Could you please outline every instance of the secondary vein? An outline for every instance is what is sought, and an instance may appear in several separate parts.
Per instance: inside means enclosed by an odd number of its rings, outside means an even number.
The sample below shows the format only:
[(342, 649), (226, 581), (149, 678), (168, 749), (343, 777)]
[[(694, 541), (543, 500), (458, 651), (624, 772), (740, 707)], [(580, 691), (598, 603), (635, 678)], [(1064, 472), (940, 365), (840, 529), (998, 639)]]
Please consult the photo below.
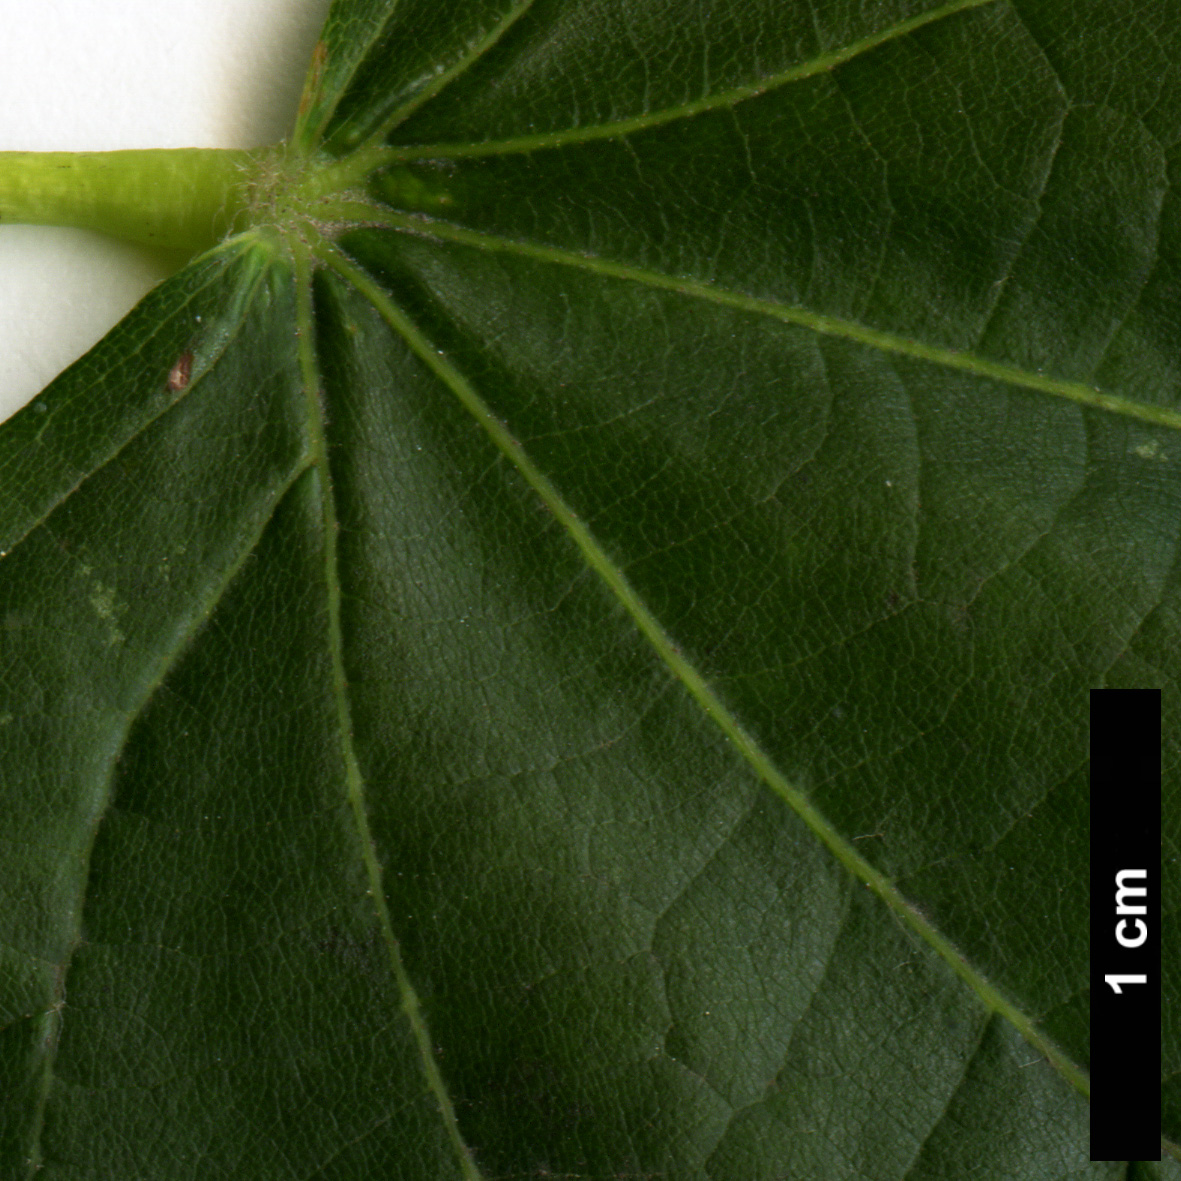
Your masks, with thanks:
[(675, 106), (620, 120), (504, 139), (479, 142), (442, 143), (390, 149), (398, 160), (454, 158), (519, 153), (623, 136), (749, 100), (788, 84), (827, 72), (884, 44), (960, 12), (993, 3), (998, 0), (953, 0), (948, 3), (915, 16), (753, 83), (732, 88)]
[(417, 1047), (429, 1089), (436, 1100), (449, 1139), (457, 1155), (464, 1181), (483, 1181), (459, 1130), (453, 1106), (437, 1063), (418, 997), (405, 967), (388, 908), (365, 801), (365, 785), (352, 738), (353, 729), (344, 660), (337, 536), (338, 525), (321, 404), (321, 387), (316, 356), (311, 285), (311, 261), (303, 242), (292, 240), (296, 277), (296, 308), (299, 358), (306, 393), (308, 426), (314, 466), (319, 478), (323, 521), (325, 572), (328, 606), (328, 640), (331, 656), (333, 697), (336, 705), (342, 757), (345, 766), (347, 797), (354, 817), (367, 880), (405, 1013)]
[(338, 213), (350, 213), (363, 224), (410, 230), (490, 251), (508, 253), (567, 266), (597, 275), (630, 281), (747, 312), (764, 315), (826, 335), (847, 339), (890, 354), (906, 356), (995, 381), (1059, 397), (1081, 405), (1181, 431), (1181, 410), (1142, 402), (1103, 391), (1091, 385), (1036, 372), (946, 346), (934, 345), (803, 308), (744, 294), (700, 280), (666, 274), (596, 256), (475, 231), (423, 215), (409, 215), (358, 203), (339, 207)]
[(391, 130), (469, 69), (483, 56), (495, 46), (507, 32), (532, 6), (535, 0), (519, 0), (495, 26), (465, 54), (450, 67), (440, 73), (410, 99), (387, 116), (372, 133), (366, 136), (358, 135), (353, 138), (359, 145), (363, 138), (366, 144), (371, 144), (387, 135)]
[[(200, 611), (196, 611), (129, 711), (108, 756), (105, 774), (93, 791), (89, 839), (77, 858), (79, 867), (77, 896), (70, 912), (73, 920), (69, 949), (64, 960), (54, 965), (53, 999), (46, 1009), (34, 1016), (39, 1042), (45, 1047), (32, 1119), (28, 1134), (28, 1159), (34, 1171), (41, 1167), (42, 1134), (63, 1023), (62, 1012), (66, 1005), (66, 980), (77, 949), (81, 944), (82, 918), (89, 881), (91, 860), (100, 824), (111, 802), (117, 764), (131, 731), (180, 655), (254, 550), (275, 508), (300, 474), (297, 470), (275, 494), (267, 513), (263, 514), (251, 539), (228, 567)], [(44, 525), (50, 515), (98, 471), (103, 469), (143, 427), (168, 413), (197, 383), (193, 380), (178, 399), (170, 402), (60, 495), (3, 551), (8, 554), (36, 529)], [(245, 291), (238, 294), (233, 324), (221, 346), (209, 358), (205, 372), (212, 371), (239, 330), (261, 281), (261, 271)], [(220, 270), (211, 283), (225, 274)]]
[[(35, 510), (37, 515), (22, 524), (19, 532), (1, 540), (0, 559), (11, 554), (24, 540), (87, 482), (113, 462), (152, 424), (192, 394), (238, 336), (264, 276), (264, 268), (259, 268), (250, 284), (238, 290), (232, 298), (222, 337), (194, 371), (190, 382), (176, 392), (176, 397), (160, 405), (154, 414), (139, 420), (131, 432), (113, 444), (107, 452), (52, 499)], [(42, 417), (44, 421), (32, 443), (39, 444), (50, 423), (93, 387), (108, 379), (116, 367), (112, 364)], [(241, 235), (216, 248), (210, 254), (230, 248), (236, 251), (249, 240), (248, 235)], [(19, 456), (19, 451), (0, 462), (0, 477)], [(225, 271), (220, 269), (200, 289), (224, 281)], [(194, 292), (179, 306), (176, 315), (182, 313), (197, 296)], [(149, 341), (161, 329), (158, 325), (149, 336)]]
[(55, 965), (53, 1002), (35, 1018), (38, 1024), (38, 1036), (46, 1047), (31, 1129), (29, 1160), (35, 1172), (42, 1167), (41, 1139), (63, 1022), (62, 1011), (66, 1006), (66, 981), (75, 954), (82, 943), (82, 919), (89, 882), (92, 856), (100, 827), (111, 803), (118, 764), (133, 728), (165, 681), (170, 672), (255, 551), (261, 538), (278, 507), (307, 468), (298, 465), (281, 485), (274, 490), (266, 512), (261, 513), (250, 536), (203, 602), (194, 611), (171, 647), (163, 656), (149, 681), (143, 687), (138, 699), (127, 712), (116, 740), (108, 753), (104, 777), (94, 792), (88, 842), (79, 855), (78, 892), (71, 913), (73, 921), (69, 951), (62, 962)]
[(305, 123), (301, 115), (293, 138), (298, 143), (309, 142), (319, 137), (335, 113), (341, 100), (372, 51), (382, 38), (398, 7), (398, 0), (389, 0), (385, 14), (375, 22), (367, 37), (355, 39), (363, 42), (353, 57), (345, 77), (340, 80), (330, 101), (324, 103), (318, 113), (318, 118), (314, 127)]
[(479, 395), (467, 378), (443, 355), (379, 284), (335, 246), (322, 240), (315, 247), (317, 257), (350, 283), (407, 343), (419, 360), (445, 384), (560, 522), (589, 565), (597, 573), (660, 658), (706, 714), (719, 727), (758, 777), (789, 805), (843, 866), (877, 895), (899, 919), (934, 950), (990, 1010), (1004, 1016), (1076, 1089), (1089, 1098), (1089, 1082), (1086, 1074), (1034, 1026), (1032, 1020), (971, 966), (947, 937), (911, 905), (892, 882), (860, 855), (780, 770), (719, 697), (701, 673), (683, 654), (588, 528)]

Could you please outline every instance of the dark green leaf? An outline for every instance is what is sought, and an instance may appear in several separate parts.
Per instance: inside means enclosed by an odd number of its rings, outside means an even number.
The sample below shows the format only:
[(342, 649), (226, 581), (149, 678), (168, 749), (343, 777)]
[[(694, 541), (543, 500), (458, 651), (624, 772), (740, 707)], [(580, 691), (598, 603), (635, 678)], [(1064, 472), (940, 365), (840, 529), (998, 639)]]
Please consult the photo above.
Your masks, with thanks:
[[(320, 176), (349, 176), (346, 192), (256, 209), (254, 227), (189, 265), (0, 431), (0, 1157), (5, 1176), (75, 1179), (664, 1178), (683, 1181), (1173, 1178), (1178, 1165), (1088, 1162), (1087, 690), (1098, 685), (1163, 687), (1166, 716), (1165, 911), (1176, 910), (1181, 566), (1181, 215), (1171, 181), (1181, 160), (1181, 10), (1168, 3), (822, 3), (337, 0), (317, 50), (294, 142)], [(1181, 1139), (1181, 952), (1165, 928), (1164, 1137)]]

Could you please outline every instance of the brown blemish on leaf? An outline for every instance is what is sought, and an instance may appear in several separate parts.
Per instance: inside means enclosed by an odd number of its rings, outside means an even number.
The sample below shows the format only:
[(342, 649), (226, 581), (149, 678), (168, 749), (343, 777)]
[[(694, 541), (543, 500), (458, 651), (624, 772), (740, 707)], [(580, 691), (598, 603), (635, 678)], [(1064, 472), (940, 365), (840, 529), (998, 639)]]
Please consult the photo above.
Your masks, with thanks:
[(305, 117), (318, 96), (324, 72), (324, 67), (327, 57), (327, 47), (325, 42), (321, 40), (316, 43), (313, 51), (309, 75), (300, 100), (298, 114), (301, 119)]
[(177, 360), (170, 371), (167, 382), (170, 391), (180, 391), (187, 387), (190, 381), (193, 358), (192, 351), (185, 351)]

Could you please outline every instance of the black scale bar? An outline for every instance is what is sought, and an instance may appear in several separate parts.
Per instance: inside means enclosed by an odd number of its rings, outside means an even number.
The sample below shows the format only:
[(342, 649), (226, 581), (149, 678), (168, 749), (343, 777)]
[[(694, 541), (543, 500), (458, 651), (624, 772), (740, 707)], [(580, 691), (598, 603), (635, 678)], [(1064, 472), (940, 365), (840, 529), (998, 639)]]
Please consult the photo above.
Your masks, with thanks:
[(1090, 1156), (1093, 1161), (1156, 1161), (1160, 1159), (1161, 929), (1160, 880), (1161, 818), (1161, 695), (1159, 690), (1091, 690), (1090, 701), (1090, 831), (1091, 1061)]

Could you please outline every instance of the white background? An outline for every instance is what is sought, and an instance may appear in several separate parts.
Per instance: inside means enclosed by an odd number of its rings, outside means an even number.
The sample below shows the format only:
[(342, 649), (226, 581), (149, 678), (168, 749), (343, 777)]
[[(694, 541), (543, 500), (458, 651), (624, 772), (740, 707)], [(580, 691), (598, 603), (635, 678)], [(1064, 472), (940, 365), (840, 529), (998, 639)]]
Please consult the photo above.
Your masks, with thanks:
[[(158, 147), (257, 147), (286, 137), (292, 126), (305, 71), (331, 0), (0, 0), (0, 150), (107, 150)], [(60, 371), (99, 340), (169, 268), (150, 252), (82, 231), (40, 227), (0, 226), (0, 420), (12, 414)]]

